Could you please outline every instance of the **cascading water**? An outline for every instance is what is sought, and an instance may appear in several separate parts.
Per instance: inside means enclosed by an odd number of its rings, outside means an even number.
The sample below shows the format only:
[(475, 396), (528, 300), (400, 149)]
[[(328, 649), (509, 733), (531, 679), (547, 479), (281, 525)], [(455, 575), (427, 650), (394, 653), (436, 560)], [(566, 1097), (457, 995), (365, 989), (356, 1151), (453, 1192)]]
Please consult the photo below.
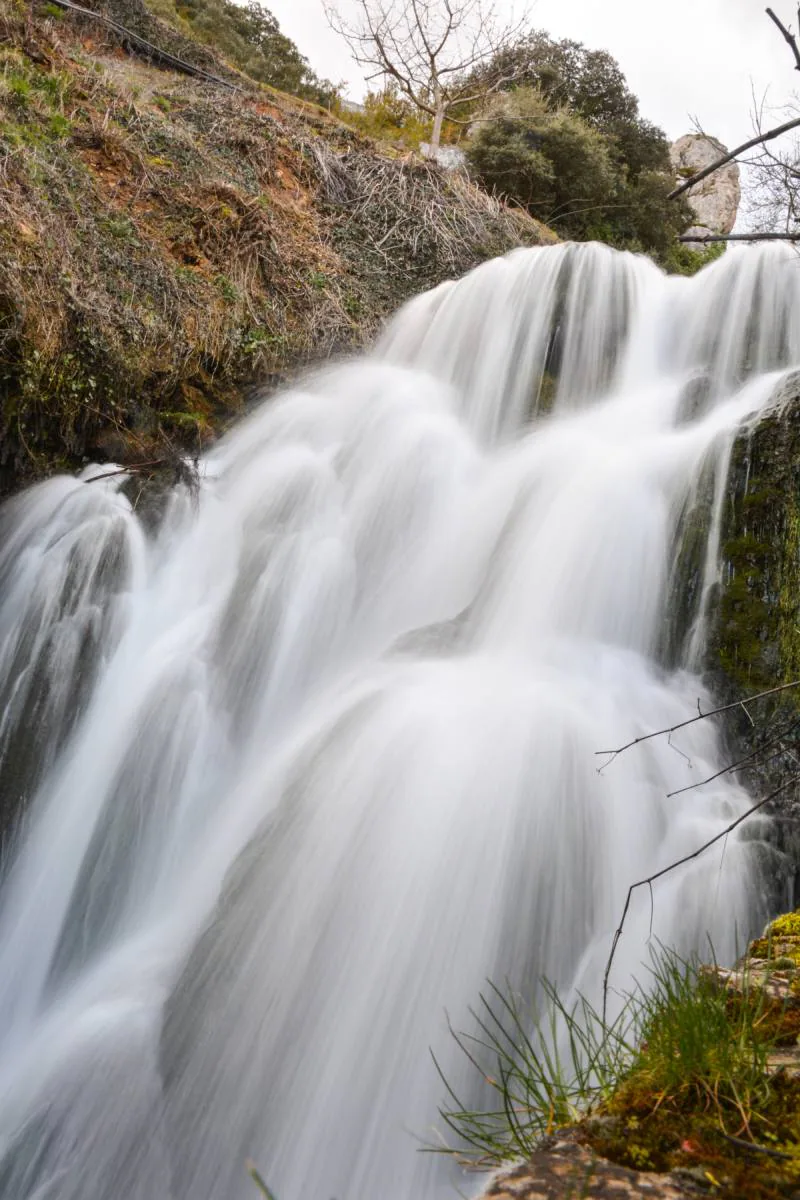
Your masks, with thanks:
[[(685, 719), (706, 696), (697, 676), (728, 457), (734, 433), (768, 404), (783, 369), (800, 364), (800, 264), (784, 249), (731, 253), (692, 280), (665, 279), (649, 262), (594, 245), (519, 251), (414, 301), (394, 319), (373, 356), (322, 373), (255, 412), (206, 457), (198, 496), (176, 487), (157, 530), (141, 523), (119, 474), (95, 469), (35, 486), (0, 512), (0, 785), (5, 806), (25, 813), (6, 861), (0, 912), (0, 1195), (13, 1200), (246, 1200), (255, 1193), (242, 1164), (253, 1157), (281, 1200), (407, 1200), (453, 1195), (451, 1166), (414, 1149), (434, 1139), (441, 1088), (427, 1048), (466, 1092), (470, 1076), (446, 1030), (445, 1010), (463, 1027), (487, 976), (534, 995), (539, 977), (595, 991), (628, 883), (697, 847), (749, 804), (730, 776), (668, 799), (666, 794), (715, 774), (723, 759), (710, 721), (636, 747), (599, 772), (597, 752)], [(710, 935), (723, 958), (761, 915), (752, 838), (733, 840), (661, 882), (655, 895), (655, 934), (686, 951)], [(669, 607), (682, 520), (703, 495), (711, 497), (692, 607), (679, 629)], [(634, 911), (615, 964), (620, 987), (644, 959), (650, 904)]]

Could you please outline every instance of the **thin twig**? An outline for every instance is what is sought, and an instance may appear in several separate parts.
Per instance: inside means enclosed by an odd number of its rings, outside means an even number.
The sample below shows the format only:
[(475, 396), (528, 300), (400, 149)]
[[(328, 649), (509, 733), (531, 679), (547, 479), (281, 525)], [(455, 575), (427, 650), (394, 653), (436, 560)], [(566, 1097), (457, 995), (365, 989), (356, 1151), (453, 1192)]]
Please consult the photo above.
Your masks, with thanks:
[(728, 1134), (720, 1130), (719, 1133), (726, 1140), (731, 1143), (746, 1150), (760, 1153), (779, 1160), (790, 1160), (792, 1156), (781, 1151), (739, 1138)]
[(101, 473), (83, 481), (84, 483), (89, 484), (110, 479), (120, 475), (135, 473), (154, 468), (167, 465), (173, 465), (174, 460), (162, 459), (151, 460), (151, 461), (134, 464), (117, 468), (111, 471)]
[[(620, 754), (641, 743), (660, 736), (669, 735), (698, 721), (741, 707), (743, 700), (738, 700), (704, 712), (700, 711), (694, 716), (667, 728), (662, 729), (639, 736), (614, 750), (603, 750), (595, 752), (597, 756), (606, 755), (609, 759), (597, 770), (602, 771), (614, 761)], [(796, 680), (763, 691), (746, 698), (744, 703), (748, 703), (795, 688), (800, 687), (800, 680)]]
[(249, 1160), (246, 1164), (246, 1169), (260, 1191), (266, 1200), (275, 1200), (274, 1195), (269, 1188), (253, 1162)]
[(721, 831), (693, 851), (647, 877), (632, 884), (629, 888), (619, 924), (614, 934), (611, 948), (603, 976), (603, 997), (602, 1020), (606, 1023), (609, 978), (618, 943), (622, 935), (634, 891), (640, 887), (651, 886), (656, 881), (680, 867), (696, 859), (719, 841), (727, 837), (741, 824), (781, 793), (797, 782), (797, 776), (793, 776), (742, 814)]
[[(756, 747), (741, 759), (722, 768), (718, 771), (702, 780), (675, 790), (666, 795), (667, 799), (704, 786), (714, 781), (722, 776), (761, 759), (765, 752), (775, 746), (780, 744), (783, 738), (796, 730), (799, 722), (794, 720), (789, 726), (761, 745)], [(765, 761), (770, 761), (771, 755)]]

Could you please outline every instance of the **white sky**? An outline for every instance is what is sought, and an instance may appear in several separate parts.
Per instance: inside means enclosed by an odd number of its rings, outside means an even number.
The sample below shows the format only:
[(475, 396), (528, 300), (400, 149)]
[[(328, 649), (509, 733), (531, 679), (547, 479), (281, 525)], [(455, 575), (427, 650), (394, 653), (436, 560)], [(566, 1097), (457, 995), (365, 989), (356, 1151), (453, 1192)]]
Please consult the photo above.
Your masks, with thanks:
[[(768, 87), (771, 104), (783, 104), (800, 83), (789, 49), (763, 11), (767, 0), (667, 0), (657, 5), (653, 0), (535, 0), (530, 9), (532, 24), (558, 37), (571, 37), (594, 49), (608, 49), (619, 62), (634, 93), (639, 97), (641, 114), (661, 126), (672, 140), (691, 129), (691, 117), (696, 116), (705, 130), (731, 147), (751, 135), (752, 86), (760, 97)], [(265, 0), (267, 6), (319, 74), (348, 84), (348, 95), (357, 100), (365, 87), (344, 43), (327, 26), (321, 0)], [(771, 0), (775, 11), (787, 24), (794, 19), (797, 0)], [(498, 0), (498, 9), (511, 8), (512, 0)], [(340, 8), (345, 14), (353, 0), (340, 0)], [(519, 1), (513, 11), (521, 14)]]

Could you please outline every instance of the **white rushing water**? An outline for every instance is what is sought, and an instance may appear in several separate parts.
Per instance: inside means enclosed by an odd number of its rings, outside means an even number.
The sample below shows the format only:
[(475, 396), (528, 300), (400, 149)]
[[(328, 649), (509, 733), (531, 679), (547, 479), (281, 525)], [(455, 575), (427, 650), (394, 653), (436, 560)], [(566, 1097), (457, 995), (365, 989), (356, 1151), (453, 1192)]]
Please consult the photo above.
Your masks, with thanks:
[[(451, 1165), (415, 1148), (435, 1138), (442, 1089), (427, 1050), (468, 1095), (470, 1072), (447, 1033), (445, 1011), (463, 1028), (487, 977), (534, 995), (540, 977), (595, 992), (629, 882), (695, 848), (749, 805), (730, 776), (668, 799), (667, 794), (712, 775), (725, 762), (712, 721), (636, 747), (599, 772), (597, 752), (683, 720), (710, 700), (697, 676), (704, 643), (704, 610), (716, 578), (720, 512), (732, 437), (772, 397), (781, 371), (800, 362), (800, 264), (784, 249), (733, 252), (692, 280), (666, 279), (647, 261), (594, 245), (519, 251), (414, 301), (394, 319), (373, 356), (321, 373), (257, 410), (207, 455), (198, 497), (176, 487), (160, 525), (142, 521), (121, 476), (50, 479), (0, 510), (0, 808), (26, 812), (16, 840), (6, 845), (0, 911), (0, 1195), (11, 1200), (247, 1200), (256, 1194), (243, 1166), (252, 1157), (280, 1200), (420, 1200), (455, 1195)], [(654, 894), (655, 935), (687, 951), (711, 938), (723, 959), (761, 916), (753, 839), (733, 839), (660, 883)], [(613, 981), (622, 988), (645, 957), (650, 901), (644, 896), (620, 945)], [(707, 535), (690, 564), (677, 567), (687, 513)]]

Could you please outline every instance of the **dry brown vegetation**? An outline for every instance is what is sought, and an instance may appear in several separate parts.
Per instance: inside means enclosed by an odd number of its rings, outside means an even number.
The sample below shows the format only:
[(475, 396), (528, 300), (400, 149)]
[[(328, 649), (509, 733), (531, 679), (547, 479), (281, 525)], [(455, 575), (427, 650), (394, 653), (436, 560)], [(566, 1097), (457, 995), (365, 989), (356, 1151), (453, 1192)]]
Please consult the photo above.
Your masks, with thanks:
[(244, 385), (276, 382), (309, 360), (351, 350), (370, 340), (381, 321), (407, 297), (514, 245), (546, 241), (548, 232), (522, 213), (507, 210), (466, 181), (412, 157), (390, 157), (324, 111), (240, 79), (245, 90), (235, 92), (151, 66), (132, 56), (98, 25), (43, 3), (0, 2), (0, 487), (93, 457), (133, 461), (157, 457), (165, 443), (198, 448), (238, 410)]

